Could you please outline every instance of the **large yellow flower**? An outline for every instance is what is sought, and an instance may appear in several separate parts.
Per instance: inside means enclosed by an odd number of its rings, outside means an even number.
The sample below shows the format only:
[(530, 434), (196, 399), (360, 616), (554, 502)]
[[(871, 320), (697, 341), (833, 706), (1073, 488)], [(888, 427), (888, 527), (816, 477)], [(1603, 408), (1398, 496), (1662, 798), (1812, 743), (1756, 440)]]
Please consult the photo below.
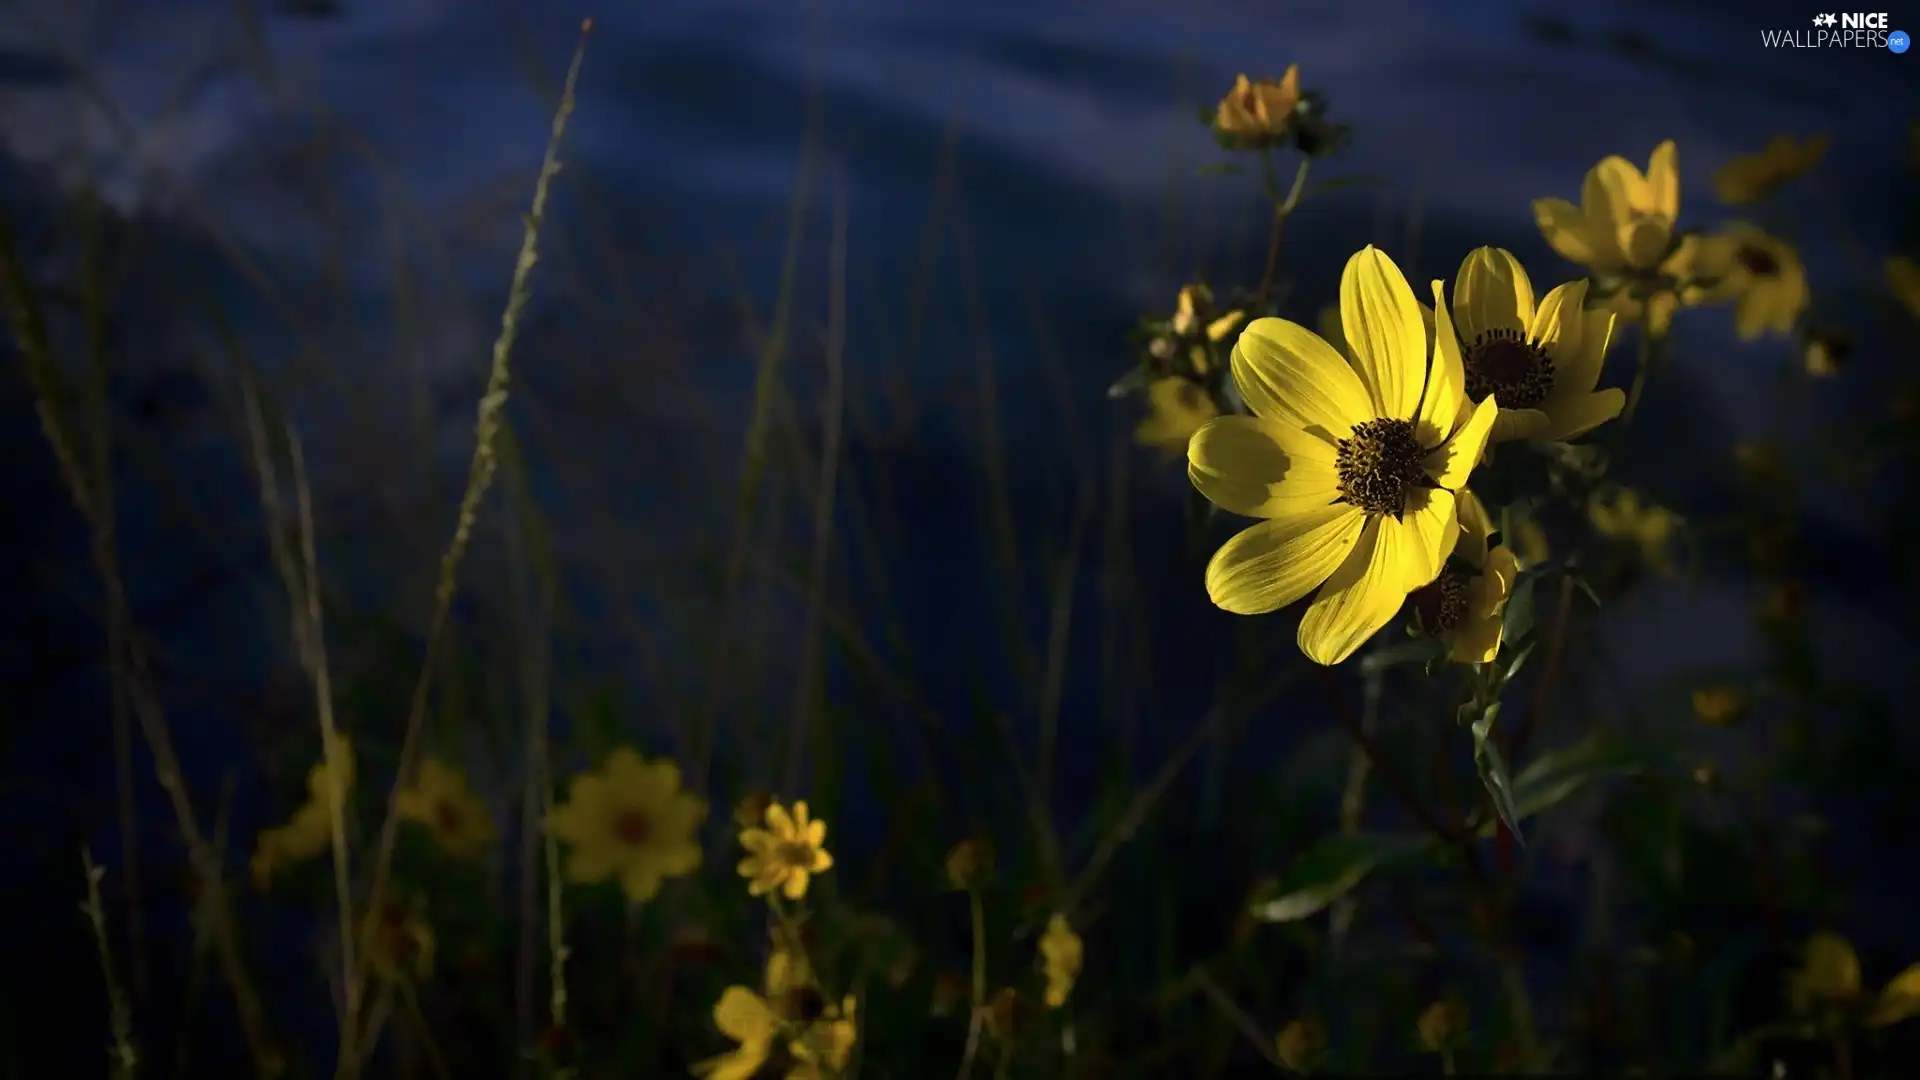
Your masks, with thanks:
[(1484, 506), (1472, 492), (1463, 490), (1458, 495), (1458, 540), (1451, 560), (1433, 581), (1411, 593), (1408, 600), (1419, 628), (1447, 642), (1451, 659), (1463, 663), (1488, 663), (1496, 657), (1501, 641), (1503, 608), (1520, 568), (1514, 553), (1504, 546), (1488, 547), (1495, 528)]
[(681, 774), (676, 764), (665, 760), (650, 762), (629, 748), (615, 749), (601, 769), (573, 777), (567, 801), (553, 809), (547, 825), (554, 836), (571, 847), (564, 872), (573, 883), (592, 884), (616, 877), (630, 902), (642, 903), (655, 897), (663, 880), (691, 873), (701, 864), (701, 851), (695, 833), (709, 811), (704, 801), (681, 790)]
[(1653, 333), (1664, 334), (1678, 305), (1703, 302), (1702, 292), (1685, 284), (1698, 275), (1694, 265), (1701, 258), (1698, 239), (1690, 236), (1673, 243), (1681, 204), (1676, 145), (1669, 139), (1655, 148), (1644, 173), (1624, 158), (1613, 154), (1591, 167), (1584, 179), (1579, 207), (1561, 198), (1536, 198), (1533, 208), (1537, 224), (1548, 243), (1562, 256), (1590, 268), (1596, 275), (1618, 279), (1604, 306), (1630, 322), (1644, 319)]
[(1271, 144), (1286, 132), (1296, 107), (1301, 99), (1298, 63), (1289, 66), (1280, 80), (1265, 79), (1251, 80), (1244, 73), (1238, 76), (1232, 89), (1218, 102), (1213, 126), (1218, 133), (1238, 143), (1253, 145)]
[(1787, 133), (1776, 134), (1759, 152), (1733, 157), (1716, 172), (1713, 181), (1717, 197), (1727, 205), (1745, 205), (1762, 200), (1786, 183), (1806, 173), (1818, 163), (1829, 148), (1830, 140), (1826, 135), (1817, 135), (1800, 142)]
[(1476, 407), (1467, 399), (1460, 347), (1445, 305), (1443, 282), (1432, 282), (1437, 324), (1430, 363), (1419, 303), (1398, 267), (1371, 245), (1348, 260), (1339, 291), (1347, 357), (1303, 326), (1275, 318), (1258, 319), (1243, 332), (1230, 357), (1236, 386), (1254, 415), (1221, 417), (1200, 428), (1189, 445), (1189, 476), (1199, 491), (1222, 510), (1266, 520), (1237, 534), (1217, 551), (1206, 568), (1206, 588), (1217, 606), (1241, 614), (1268, 613), (1319, 589), (1301, 621), (1298, 639), (1304, 653), (1321, 664), (1340, 663), (1395, 616), (1409, 591), (1434, 579), (1457, 539), (1455, 495), (1483, 453), (1498, 405), (1490, 396)]
[(1043, 1000), (1049, 1009), (1057, 1009), (1064, 1005), (1074, 986), (1083, 965), (1084, 948), (1082, 940), (1063, 915), (1056, 914), (1051, 917), (1048, 926), (1039, 943), (1043, 973), (1046, 983)]
[(1619, 414), (1626, 398), (1619, 388), (1596, 391), (1615, 316), (1585, 309), (1588, 281), (1582, 279), (1555, 286), (1536, 307), (1533, 287), (1523, 267), (1509, 251), (1485, 246), (1471, 253), (1459, 268), (1452, 296), (1453, 321), (1462, 342), (1466, 394), (1474, 403), (1496, 395), (1501, 407), (1491, 436), (1494, 441), (1522, 437), (1561, 442), (1587, 432)]
[(487, 808), (472, 791), (465, 775), (457, 768), (437, 759), (429, 759), (422, 763), (416, 782), (398, 793), (396, 804), (400, 817), (424, 826), (438, 845), (449, 854), (461, 858), (474, 858), (485, 852), (495, 838), (495, 827)]
[(802, 800), (794, 802), (791, 812), (776, 801), (766, 809), (764, 828), (747, 828), (739, 834), (740, 843), (749, 853), (738, 865), (739, 875), (749, 879), (749, 895), (760, 896), (778, 889), (790, 900), (798, 900), (805, 896), (811, 876), (832, 868), (833, 859), (825, 849), (826, 822), (810, 819), (807, 803)]
[(1736, 332), (1742, 341), (1754, 341), (1769, 332), (1782, 336), (1790, 335), (1811, 300), (1804, 268), (1793, 246), (1751, 224), (1736, 221), (1725, 226), (1711, 241), (1722, 255), (1716, 283), (1706, 290), (1706, 300), (1734, 300)]
[(1920, 318), (1920, 264), (1905, 256), (1892, 256), (1885, 263), (1885, 275), (1888, 286), (1897, 301), (1916, 318)]

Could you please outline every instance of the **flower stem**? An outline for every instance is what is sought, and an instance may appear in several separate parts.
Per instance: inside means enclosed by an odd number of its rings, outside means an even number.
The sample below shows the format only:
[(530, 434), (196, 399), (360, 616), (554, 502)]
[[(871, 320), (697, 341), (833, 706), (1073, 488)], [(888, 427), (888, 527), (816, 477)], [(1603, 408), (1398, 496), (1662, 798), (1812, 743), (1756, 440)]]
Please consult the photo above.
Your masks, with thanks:
[(1641, 398), (1650, 371), (1657, 363), (1664, 340), (1664, 333), (1656, 333), (1649, 324), (1643, 324), (1639, 337), (1638, 356), (1635, 374), (1629, 388), (1626, 401), (1620, 417), (1620, 425), (1622, 429), (1631, 424)]
[(1275, 283), (1286, 222), (1298, 205), (1303, 194), (1312, 159), (1306, 156), (1302, 157), (1291, 186), (1283, 198), (1279, 194), (1270, 151), (1263, 150), (1261, 155), (1264, 181), (1268, 197), (1274, 203), (1274, 212), (1270, 232), (1265, 268), (1256, 296), (1257, 303), (1264, 303), (1269, 297)]

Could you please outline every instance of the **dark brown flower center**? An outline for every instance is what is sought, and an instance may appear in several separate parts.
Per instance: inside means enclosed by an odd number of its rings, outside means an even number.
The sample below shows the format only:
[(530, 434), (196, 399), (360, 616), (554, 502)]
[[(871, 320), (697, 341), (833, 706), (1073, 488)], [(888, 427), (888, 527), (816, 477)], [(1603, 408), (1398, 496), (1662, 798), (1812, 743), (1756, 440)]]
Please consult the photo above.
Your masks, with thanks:
[(1417, 627), (1428, 635), (1436, 635), (1453, 631), (1464, 621), (1467, 611), (1468, 575), (1452, 568), (1444, 569), (1434, 581), (1414, 591), (1409, 597)]
[(1202, 405), (1204, 391), (1196, 384), (1190, 381), (1183, 380), (1178, 390), (1177, 396), (1180, 407), (1191, 412), (1199, 410)]
[(628, 810), (620, 813), (613, 819), (612, 828), (614, 836), (623, 843), (632, 846), (638, 846), (650, 836), (651, 824), (647, 816), (636, 810)]
[(1521, 332), (1503, 328), (1480, 334), (1465, 350), (1463, 361), (1468, 397), (1477, 404), (1491, 393), (1502, 408), (1532, 408), (1543, 402), (1554, 386), (1554, 366), (1551, 356), (1539, 345), (1529, 342)]
[(1780, 271), (1780, 264), (1771, 252), (1760, 246), (1748, 244), (1740, 247), (1735, 256), (1740, 265), (1750, 273), (1757, 276), (1776, 276)]
[(777, 845), (772, 853), (775, 861), (782, 865), (795, 869), (810, 870), (814, 862), (814, 852), (812, 847), (806, 844), (797, 842), (785, 842)]
[(1342, 500), (1367, 512), (1401, 517), (1410, 494), (1418, 487), (1432, 486), (1423, 466), (1424, 453), (1410, 420), (1382, 418), (1355, 425), (1351, 436), (1339, 441), (1336, 457), (1338, 485)]
[(450, 801), (442, 801), (435, 808), (435, 821), (437, 826), (442, 832), (451, 833), (459, 831), (464, 823), (464, 815), (459, 807)]

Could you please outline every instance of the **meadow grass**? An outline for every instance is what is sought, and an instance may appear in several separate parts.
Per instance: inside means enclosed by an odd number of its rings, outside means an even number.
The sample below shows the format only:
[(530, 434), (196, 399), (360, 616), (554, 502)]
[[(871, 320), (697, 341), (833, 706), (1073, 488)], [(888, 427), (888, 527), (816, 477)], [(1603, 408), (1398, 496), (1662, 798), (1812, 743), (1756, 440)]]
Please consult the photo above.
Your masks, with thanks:
[[(1920, 967), (1896, 971), (1825, 931), (1843, 912), (1811, 836), (1781, 830), (1780, 790), (1860, 785), (1858, 776), (1811, 777), (1811, 726), (1872, 728), (1875, 707), (1814, 662), (1796, 564), (1760, 547), (1700, 550), (1764, 583), (1763, 655), (1740, 672), (1703, 674), (1662, 702), (1612, 697), (1601, 610), (1676, 575), (1685, 519), (1619, 488), (1606, 471), (1630, 447), (1643, 390), (1662, 379), (1665, 334), (1640, 332), (1619, 414), (1591, 437), (1508, 443), (1474, 474), (1504, 550), (1540, 536), (1500, 595), (1494, 653), (1450, 663), (1450, 634), (1389, 634), (1331, 667), (1298, 655), (1287, 615), (1240, 621), (1182, 731), (1143, 711), (1165, 643), (1198, 630), (1156, 622), (1138, 579), (1201, 566), (1140, 566), (1132, 537), (1146, 449), (1112, 439), (1104, 468), (1041, 303), (1028, 314), (1072, 473), (1050, 523), (1022, 516), (1002, 407), (1006, 394), (954, 139), (944, 148), (896, 367), (910, 365), (927, 331), (944, 237), (975, 356), (954, 412), (973, 424), (985, 580), (972, 582), (998, 632), (964, 656), (922, 656), (894, 556), (915, 535), (886, 439), (914, 439), (919, 407), (848, 356), (849, 200), (812, 104), (770, 311), (741, 291), (736, 319), (755, 361), (741, 453), (701, 589), (660, 588), (653, 611), (621, 611), (645, 574), (614, 565), (600, 581), (643, 687), (602, 693), (571, 653), (591, 620), (536, 473), (570, 464), (540, 460), (553, 403), (510, 396), (586, 40), (563, 80), (486, 375), (450, 537), (400, 545), (437, 556), (430, 589), (381, 613), (324, 579), (331, 508), (293, 417), (298, 393), (329, 381), (322, 334), (237, 244), (221, 248), (302, 338), (296, 370), (268, 375), (229, 328), (215, 332), (234, 363), (216, 376), (251, 480), (312, 738), (297, 739), (306, 785), (258, 836), (230, 837), (225, 808), (210, 829), (185, 781), (152, 652), (124, 582), (107, 326), (114, 317), (96, 232), (81, 231), (81, 361), (67, 361), (18, 238), (0, 231), (0, 300), (55, 468), (85, 528), (102, 593), (127, 929), (118, 936), (90, 853), (84, 909), (102, 971), (114, 1077), (152, 1073), (163, 1044), (186, 1070), (189, 1032), (150, 1027), (142, 1004), (201, 974), (145, 969), (133, 745), (137, 731), (195, 877), (194, 957), (210, 956), (257, 1075), (651, 1075), (1185, 1077), (1280, 1073), (1640, 1071), (1743, 1074), (1782, 1061), (1848, 1080), (1893, 1074), (1920, 1007)], [(1224, 150), (1251, 155), (1264, 197), (1258, 284), (1186, 299), (1261, 316), (1284, 290), (1287, 223), (1329, 193), (1308, 175), (1338, 147), (1319, 104), (1271, 82), (1210, 116)], [(1232, 334), (1157, 314), (1144, 321), (1132, 389), (1178, 379), (1208, 415), (1246, 411)], [(308, 909), (317, 979), (333, 1001), (334, 1029), (318, 1042), (300, 1001), (263, 992), (264, 910)], [(1658, 291), (1720, 285), (1661, 266), (1591, 269), (1647, 321)], [(1745, 447), (1754, 538), (1797, 521), (1789, 488)], [(1320, 719), (1280, 762), (1246, 764), (1259, 720), (1311, 708)], [(826, 202), (821, 325), (803, 318), (809, 229)], [(1097, 655), (1098, 726), (1070, 723), (1084, 653)], [(1571, 887), (1547, 857), (1570, 844), (1598, 845)], [(1538, 902), (1588, 920), (1583, 935), (1543, 933)], [(1098, 763), (1091, 799), (1066, 790), (1072, 758)], [(1190, 511), (1210, 550), (1225, 530), (1197, 494)], [(394, 298), (406, 326), (425, 320), (405, 283)], [(954, 701), (941, 666), (960, 668), (974, 700)], [(802, 802), (835, 827), (824, 842), (807, 830)], [(383, 658), (344, 670), (341, 642)], [(438, 443), (415, 407), (423, 462)], [(1207, 435), (1177, 437), (1199, 468)], [(468, 580), (483, 584), (475, 612), (457, 604)], [(232, 867), (253, 855), (252, 896)]]

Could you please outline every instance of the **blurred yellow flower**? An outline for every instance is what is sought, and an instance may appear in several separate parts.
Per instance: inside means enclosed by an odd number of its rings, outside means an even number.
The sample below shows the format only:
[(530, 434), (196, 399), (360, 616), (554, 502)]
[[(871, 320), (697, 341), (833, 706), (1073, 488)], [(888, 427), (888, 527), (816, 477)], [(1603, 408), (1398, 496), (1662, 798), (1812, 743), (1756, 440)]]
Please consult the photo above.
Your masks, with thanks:
[(1579, 207), (1561, 198), (1537, 198), (1533, 205), (1536, 221), (1548, 243), (1563, 256), (1605, 275), (1655, 270), (1668, 253), (1679, 214), (1680, 190), (1675, 143), (1668, 139), (1654, 149), (1645, 174), (1623, 157), (1610, 154), (1585, 174)]
[(1298, 64), (1291, 64), (1280, 80), (1265, 79), (1251, 80), (1244, 73), (1237, 76), (1234, 86), (1218, 103), (1213, 126), (1218, 133), (1241, 145), (1255, 146), (1272, 144), (1285, 134), (1301, 97)]
[(310, 769), (306, 783), (307, 797), (284, 824), (261, 831), (249, 865), (256, 887), (265, 888), (274, 876), (291, 866), (309, 860), (330, 849), (333, 835), (332, 799), (336, 795), (343, 805), (356, 779), (351, 739), (340, 734), (326, 744), (329, 751)]
[(1896, 300), (1916, 318), (1920, 318), (1920, 264), (1905, 256), (1892, 256), (1885, 263), (1885, 274), (1888, 286)]
[(681, 790), (681, 774), (676, 764), (666, 760), (650, 762), (629, 748), (615, 749), (601, 769), (573, 777), (566, 802), (554, 808), (547, 822), (550, 833), (570, 847), (565, 869), (567, 880), (587, 885), (617, 877), (628, 901), (639, 904), (655, 897), (663, 880), (691, 873), (702, 863), (696, 832), (709, 811), (704, 801)]
[(787, 1080), (823, 1080), (837, 1076), (847, 1068), (857, 1038), (856, 999), (847, 995), (838, 1007), (829, 1005), (819, 1020), (807, 1025), (788, 1046), (794, 1062), (787, 1075)]
[(1869, 1027), (1882, 1027), (1889, 1026), (1920, 1015), (1920, 964), (1914, 964), (1904, 969), (1886, 984), (1878, 996), (1865, 1021)]
[(1440, 281), (1432, 282), (1437, 324), (1430, 357), (1418, 302), (1400, 269), (1371, 245), (1348, 260), (1341, 282), (1342, 321), (1350, 353), (1345, 356), (1303, 326), (1276, 318), (1260, 318), (1247, 327), (1231, 352), (1232, 376), (1253, 415), (1217, 417), (1196, 432), (1188, 447), (1189, 477), (1201, 494), (1225, 511), (1264, 520), (1227, 541), (1210, 560), (1204, 580), (1211, 599), (1224, 610), (1242, 614), (1268, 613), (1319, 590), (1301, 620), (1297, 638), (1303, 653), (1320, 664), (1338, 664), (1393, 619), (1409, 591), (1432, 580), (1454, 547), (1457, 515), (1455, 497), (1483, 453), (1498, 406), (1490, 399), (1476, 407), (1466, 398), (1464, 368)]
[(1786, 183), (1806, 173), (1820, 161), (1830, 146), (1830, 138), (1822, 133), (1802, 141), (1783, 133), (1773, 136), (1761, 151), (1732, 158), (1714, 174), (1713, 181), (1717, 197), (1727, 205), (1745, 205), (1762, 200)]
[(1523, 267), (1509, 251), (1483, 246), (1468, 255), (1459, 268), (1452, 295), (1452, 317), (1462, 343), (1466, 394), (1475, 403), (1494, 397), (1500, 406), (1491, 437), (1494, 441), (1525, 437), (1556, 442), (1574, 438), (1619, 415), (1626, 397), (1617, 387), (1595, 392), (1616, 316), (1584, 309), (1588, 283), (1584, 278), (1556, 286), (1536, 305), (1533, 287)]
[(824, 821), (810, 820), (806, 801), (794, 802), (791, 811), (777, 801), (766, 810), (766, 828), (743, 829), (739, 835), (740, 844), (750, 853), (738, 863), (738, 873), (749, 880), (749, 895), (760, 896), (779, 889), (788, 900), (798, 900), (805, 896), (812, 875), (826, 871), (833, 866), (833, 858), (824, 848), (826, 825)]
[(1237, 309), (1229, 310), (1217, 317), (1212, 315), (1213, 299), (1211, 291), (1206, 285), (1196, 283), (1183, 286), (1177, 295), (1176, 310), (1169, 323), (1172, 333), (1183, 339), (1201, 336), (1212, 342), (1221, 342), (1236, 329), (1245, 318), (1245, 313)]
[(950, 851), (945, 862), (946, 874), (950, 885), (957, 889), (970, 889), (980, 885), (992, 871), (996, 860), (996, 854), (991, 844), (980, 838), (972, 838), (955, 845)]
[(1421, 1046), (1429, 1052), (1438, 1053), (1448, 1050), (1465, 1035), (1469, 1022), (1469, 1015), (1465, 1006), (1456, 998), (1448, 997), (1428, 1005), (1418, 1017), (1416, 1027)]
[(713, 1021), (719, 1031), (737, 1044), (735, 1050), (695, 1063), (691, 1070), (693, 1075), (711, 1080), (751, 1080), (770, 1057), (773, 1045), (780, 1032), (780, 1021), (770, 1003), (748, 987), (731, 985), (723, 991), (712, 1012)]
[(1551, 557), (1551, 549), (1544, 529), (1536, 518), (1529, 516), (1520, 519), (1513, 527), (1513, 548), (1522, 569), (1545, 564)]
[(424, 826), (438, 845), (449, 854), (462, 858), (475, 858), (485, 852), (495, 839), (495, 827), (487, 808), (473, 793), (464, 774), (457, 768), (437, 759), (428, 759), (422, 763), (415, 783), (397, 793), (396, 808), (401, 818)]
[(1458, 540), (1450, 562), (1433, 581), (1412, 592), (1408, 598), (1417, 626), (1424, 632), (1441, 638), (1450, 645), (1449, 656), (1460, 663), (1486, 663), (1494, 659), (1501, 641), (1502, 611), (1519, 569), (1518, 560), (1506, 546), (1487, 546), (1495, 529), (1483, 505), (1469, 490), (1459, 492)]
[(1147, 415), (1136, 425), (1134, 437), (1137, 444), (1160, 449), (1170, 454), (1184, 453), (1192, 436), (1203, 424), (1221, 414), (1211, 396), (1197, 383), (1182, 376), (1166, 376), (1148, 383), (1146, 394)]
[(417, 981), (426, 979), (433, 970), (436, 940), (431, 926), (415, 905), (387, 899), (382, 905), (377, 917), (369, 916), (363, 923), (363, 939), (371, 943), (369, 960), (374, 971), (383, 978), (391, 980), (406, 979)]
[(1843, 371), (1851, 357), (1853, 343), (1845, 334), (1827, 333), (1810, 336), (1802, 343), (1802, 366), (1808, 375), (1818, 378), (1829, 378), (1837, 376)]
[(1316, 1016), (1292, 1019), (1275, 1038), (1275, 1054), (1287, 1068), (1296, 1073), (1307, 1073), (1317, 1065), (1327, 1046), (1328, 1034), (1325, 1025)]
[(1064, 915), (1054, 914), (1039, 942), (1043, 973), (1046, 983), (1043, 999), (1048, 1009), (1062, 1008), (1071, 993), (1082, 968), (1084, 951), (1082, 939), (1074, 932)]
[[(747, 1080), (758, 1075), (784, 1034), (806, 1039), (814, 1025), (845, 1025), (845, 1045), (849, 1051), (852, 1044), (852, 997), (838, 1011), (823, 1003), (808, 963), (797, 951), (781, 946), (770, 952), (763, 975), (761, 992), (739, 985), (727, 987), (713, 1009), (715, 1027), (737, 1044), (734, 1050), (692, 1065), (692, 1074), (714, 1080)], [(788, 1046), (795, 1062), (786, 1080), (810, 1080), (821, 1075), (817, 1063), (802, 1058), (798, 1045)], [(824, 1043), (828, 1050), (838, 1046), (838, 1028)], [(844, 1068), (844, 1052), (833, 1068)]]
[(1783, 336), (1790, 335), (1811, 299), (1804, 268), (1793, 246), (1749, 223), (1737, 222), (1727, 224), (1710, 242), (1727, 257), (1718, 268), (1718, 280), (1704, 291), (1703, 302), (1734, 300), (1736, 334), (1744, 341), (1752, 341), (1769, 332)]
[(1738, 722), (1746, 713), (1750, 705), (1750, 699), (1744, 691), (1737, 687), (1725, 685), (1695, 688), (1690, 694), (1693, 711), (1698, 719), (1710, 725), (1725, 726)]
[(1869, 1027), (1886, 1027), (1920, 1015), (1920, 964), (1914, 964), (1899, 972), (1876, 995), (1864, 991), (1858, 958), (1851, 944), (1838, 934), (1823, 930), (1812, 935), (1804, 945), (1802, 964), (1791, 977), (1788, 986), (1789, 1001), (1796, 1016), (1850, 1014)]
[(1672, 557), (1671, 545), (1682, 519), (1662, 506), (1642, 502), (1639, 493), (1629, 488), (1619, 488), (1609, 497), (1593, 496), (1588, 505), (1588, 517), (1596, 532), (1607, 539), (1633, 546), (1642, 562), (1660, 574), (1670, 576), (1678, 571)]

